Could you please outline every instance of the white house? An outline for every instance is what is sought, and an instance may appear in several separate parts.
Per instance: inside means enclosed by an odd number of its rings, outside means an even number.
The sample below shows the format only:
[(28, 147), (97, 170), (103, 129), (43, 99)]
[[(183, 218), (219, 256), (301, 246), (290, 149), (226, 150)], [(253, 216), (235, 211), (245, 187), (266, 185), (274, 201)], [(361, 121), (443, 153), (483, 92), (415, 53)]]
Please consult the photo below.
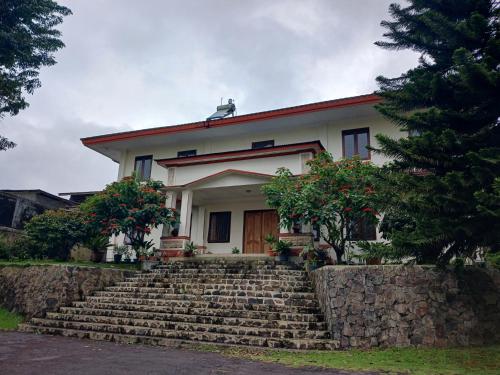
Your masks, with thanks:
[[(357, 154), (380, 165), (387, 161), (381, 156), (372, 154), (366, 149), (366, 145), (376, 145), (375, 135), (380, 132), (396, 138), (402, 136), (401, 131), (381, 116), (373, 107), (381, 99), (374, 94), (359, 96), (339, 99), (237, 116), (191, 123), (95, 136), (82, 139), (84, 145), (110, 158), (119, 164), (118, 179), (132, 174), (135, 170), (140, 176), (163, 181), (169, 192), (168, 204), (180, 211), (180, 224), (177, 236), (172, 236), (169, 229), (159, 229), (150, 233), (157, 247), (168, 252), (182, 247), (185, 241), (191, 241), (210, 253), (230, 253), (232, 248), (237, 247), (244, 254), (266, 252), (264, 238), (268, 233), (286, 237), (299, 247), (310, 238), (314, 228), (304, 227), (301, 234), (290, 233), (279, 226), (277, 214), (267, 206), (260, 187), (269, 180), (279, 167), (287, 167), (296, 175), (307, 171), (306, 161), (322, 150), (328, 150), (336, 158), (348, 157)], [(359, 236), (375, 240), (378, 234), (374, 229), (366, 228)]]

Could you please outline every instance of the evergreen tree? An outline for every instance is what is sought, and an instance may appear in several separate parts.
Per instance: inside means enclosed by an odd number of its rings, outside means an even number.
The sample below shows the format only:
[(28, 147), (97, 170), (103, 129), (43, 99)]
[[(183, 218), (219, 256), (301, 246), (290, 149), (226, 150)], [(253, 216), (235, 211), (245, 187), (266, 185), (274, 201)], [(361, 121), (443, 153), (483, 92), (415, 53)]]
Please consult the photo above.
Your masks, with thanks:
[(409, 135), (399, 139), (393, 139), (385, 135), (376, 135), (381, 148), (376, 151), (395, 159), (386, 178), (397, 192), (395, 203), (388, 211), (397, 212), (397, 225), (388, 230), (394, 245), (402, 254), (415, 255), (419, 261), (447, 264), (453, 256), (471, 256), (479, 248), (494, 249), (500, 242), (500, 220), (498, 179), (495, 186), (495, 180), (500, 174), (500, 43), (499, 2), (492, 0), (410, 0), (408, 6), (390, 5), (391, 21), (384, 21), (380, 24), (388, 30), (384, 35), (388, 40), (375, 43), (380, 47), (394, 50), (409, 49), (422, 53), (418, 66), (396, 78), (378, 77), (379, 95), (385, 100), (378, 107), (379, 111)]
[[(15, 115), (21, 110), (29, 106), (24, 97), (25, 93), (32, 94), (35, 89), (41, 86), (40, 80), (38, 79), (39, 71), (42, 66), (50, 66), (56, 63), (53, 53), (65, 45), (60, 39), (61, 33), (55, 27), (62, 22), (63, 17), (72, 13), (69, 9), (59, 5), (54, 0), (0, 0), (0, 118), (6, 114)], [(0, 150), (4, 150), (15, 146), (15, 144), (0, 135)]]

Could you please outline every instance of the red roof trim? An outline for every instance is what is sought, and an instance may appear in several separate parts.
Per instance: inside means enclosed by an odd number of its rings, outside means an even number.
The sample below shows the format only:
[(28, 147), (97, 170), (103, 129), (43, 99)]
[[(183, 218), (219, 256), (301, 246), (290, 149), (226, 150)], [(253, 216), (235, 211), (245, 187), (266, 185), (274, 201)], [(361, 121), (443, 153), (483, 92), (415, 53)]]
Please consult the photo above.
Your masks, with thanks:
[(109, 134), (84, 138), (80, 139), (84, 145), (89, 146), (95, 144), (119, 141), (140, 137), (193, 131), (232, 125), (236, 125), (252, 121), (267, 120), (281, 117), (325, 110), (372, 103), (374, 104), (382, 100), (380, 97), (374, 94), (364, 95), (320, 102), (268, 111), (260, 112), (217, 120), (196, 122), (178, 125), (145, 129), (133, 131)]
[(172, 185), (164, 187), (166, 188), (174, 188), (185, 187), (195, 185), (220, 176), (228, 174), (235, 174), (255, 176), (259, 177), (272, 178), (273, 175), (255, 172), (241, 170), (233, 169), (228, 169), (221, 171), (201, 178), (182, 185)]
[(170, 167), (179, 167), (203, 164), (218, 163), (259, 158), (274, 157), (305, 152), (311, 152), (315, 154), (325, 150), (320, 141), (315, 141), (313, 142), (308, 142), (270, 147), (258, 149), (249, 149), (234, 151), (222, 152), (185, 157), (164, 159), (156, 160), (157, 163), (165, 168)]

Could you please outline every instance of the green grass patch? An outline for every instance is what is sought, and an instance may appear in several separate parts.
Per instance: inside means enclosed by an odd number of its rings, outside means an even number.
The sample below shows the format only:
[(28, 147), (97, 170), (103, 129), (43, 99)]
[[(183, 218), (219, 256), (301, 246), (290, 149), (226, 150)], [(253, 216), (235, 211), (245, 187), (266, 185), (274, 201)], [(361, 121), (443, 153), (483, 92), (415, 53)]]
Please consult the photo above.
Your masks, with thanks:
[(14, 313), (12, 313), (5, 309), (0, 307), (0, 330), (12, 330), (17, 329), (17, 326), (23, 321), (23, 317), (21, 315)]
[(416, 374), (421, 375), (436, 374), (479, 375), (500, 374), (500, 346), (456, 348), (398, 348), (365, 350), (333, 351), (329, 352), (313, 351), (308, 352), (297, 351), (262, 350), (231, 347), (219, 347), (211, 345), (204, 345), (196, 348), (205, 351), (217, 352), (223, 355), (267, 362), (279, 363), (288, 366), (295, 367), (312, 366), (345, 370), (368, 371), (379, 371), (392, 373)]
[(0, 266), (15, 266), (19, 267), (40, 266), (52, 265), (69, 266), (73, 266), (86, 267), (119, 269), (136, 270), (140, 270), (140, 265), (136, 263), (96, 263), (89, 261), (66, 261), (68, 262), (53, 260), (44, 260), (30, 259), (28, 260), (0, 260)]

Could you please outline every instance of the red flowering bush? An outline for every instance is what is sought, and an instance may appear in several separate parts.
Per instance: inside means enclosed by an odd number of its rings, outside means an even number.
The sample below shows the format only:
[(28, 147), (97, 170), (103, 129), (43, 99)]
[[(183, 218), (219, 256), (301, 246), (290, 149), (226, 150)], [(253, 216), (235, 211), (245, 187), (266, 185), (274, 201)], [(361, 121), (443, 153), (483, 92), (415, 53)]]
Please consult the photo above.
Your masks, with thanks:
[(165, 206), (166, 193), (161, 189), (165, 186), (159, 181), (151, 181), (142, 182), (132, 177), (127, 177), (119, 181), (108, 185), (105, 190), (87, 199), (80, 207), (86, 214), (85, 223), (97, 233), (107, 236), (116, 235), (122, 233), (126, 235), (130, 241), (132, 247), (137, 253), (142, 250), (146, 250), (152, 246), (152, 241), (146, 241), (146, 235), (150, 233), (151, 229), (163, 224), (173, 225), (177, 217), (175, 210)]
[(296, 177), (286, 168), (281, 168), (271, 182), (263, 187), (263, 191), (267, 198), (267, 204), (271, 207), (277, 209), (282, 224), (289, 229), (298, 222), (315, 224), (320, 226), (321, 237), (334, 249), (339, 261), (351, 245), (349, 238), (352, 224), (362, 218), (372, 222), (378, 222), (378, 212), (381, 206), (382, 200), (374, 185), (375, 177), (380, 169), (371, 163), (357, 159), (344, 159), (334, 162), (330, 153), (325, 152), (317, 155), (313, 160), (308, 162), (310, 169), (309, 173)]

